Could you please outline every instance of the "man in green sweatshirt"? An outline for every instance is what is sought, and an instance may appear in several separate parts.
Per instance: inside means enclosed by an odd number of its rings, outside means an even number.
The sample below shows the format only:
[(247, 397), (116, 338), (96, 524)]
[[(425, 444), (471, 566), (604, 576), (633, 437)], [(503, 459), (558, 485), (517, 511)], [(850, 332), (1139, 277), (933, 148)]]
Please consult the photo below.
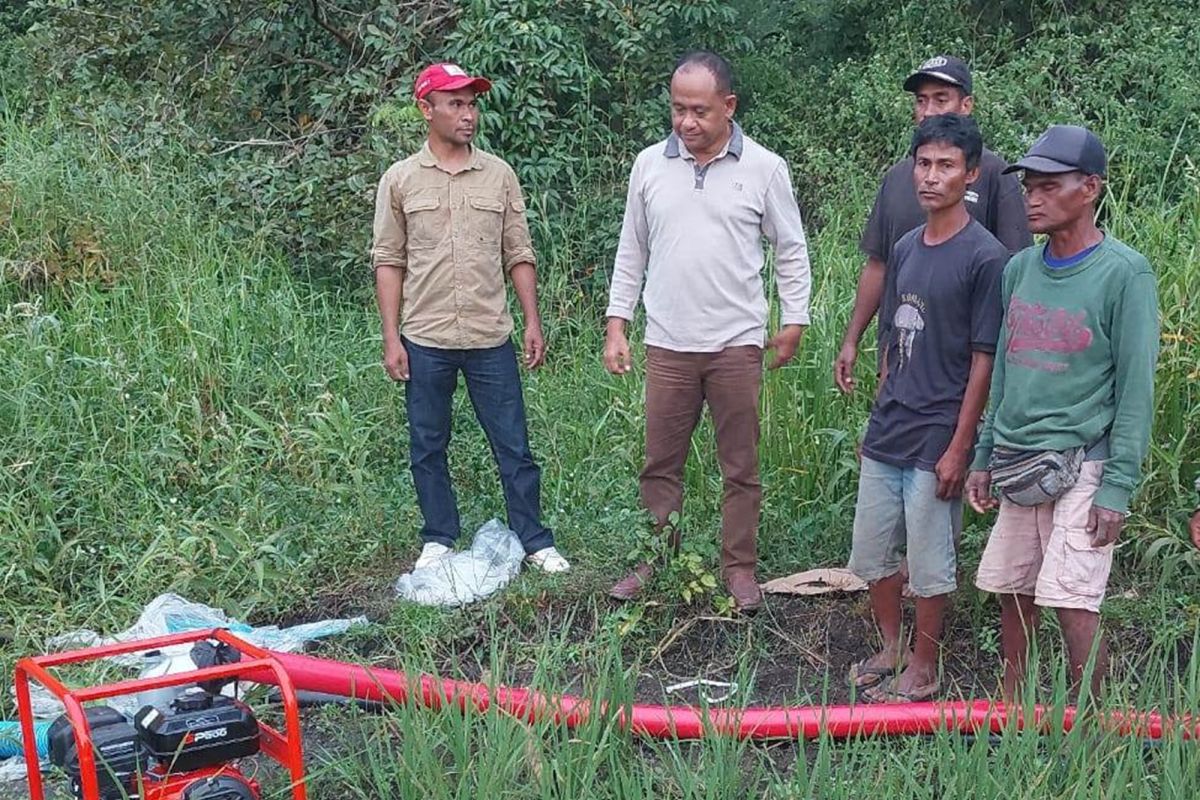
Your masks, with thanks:
[(1054, 608), (1066, 642), (1073, 681), (1078, 685), (1095, 646), (1096, 654), (1091, 689), (1097, 691), (1106, 666), (1106, 650), (1099, 628), (1099, 612), (1111, 567), (1114, 544), (1122, 529), (1148, 447), (1153, 409), (1153, 380), (1158, 348), (1158, 314), (1155, 276), (1145, 258), (1094, 224), (1106, 173), (1106, 153), (1097, 136), (1078, 126), (1051, 126), (1011, 170), (1022, 170), (1029, 230), (1050, 236), (1047, 243), (1022, 250), (1006, 266), (1002, 287), (1004, 317), (991, 384), (991, 407), (985, 418), (965, 493), (978, 513), (999, 506), (999, 515), (980, 562), (976, 586), (1000, 596), (1005, 667), (1004, 694), (1012, 700), (1025, 674), (1029, 632), (1036, 628), (1039, 607)]
[[(1199, 503), (1192, 513), (1189, 523), (1189, 531), (1193, 544), (1200, 549), (1200, 505)], [(1198, 494), (1200, 494), (1200, 477), (1196, 477), (1195, 488)]]

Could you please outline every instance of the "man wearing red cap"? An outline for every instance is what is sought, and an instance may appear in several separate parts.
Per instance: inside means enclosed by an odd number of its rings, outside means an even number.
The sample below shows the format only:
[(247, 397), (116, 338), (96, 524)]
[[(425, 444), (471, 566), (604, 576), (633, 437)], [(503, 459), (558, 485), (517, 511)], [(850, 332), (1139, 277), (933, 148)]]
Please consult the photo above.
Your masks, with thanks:
[(570, 565), (555, 549), (552, 532), (540, 522), (540, 471), (530, 451), (516, 352), (510, 339), (514, 326), (507, 307), (505, 275), (511, 280), (524, 315), (523, 360), (528, 369), (537, 369), (546, 358), (537, 303), (535, 256), (525, 216), (525, 201), (516, 175), (506, 162), (471, 145), (478, 122), (477, 96), (492, 88), (487, 78), (472, 76), (455, 64), (431, 64), (415, 79), (414, 94), (428, 127), (428, 140), (419, 152), (390, 166), (380, 181), (377, 192), (372, 255), (384, 347), (383, 365), (391, 379), (405, 382), (412, 476), (424, 522), (421, 535), (424, 545), (415, 568), (431, 566), (449, 552), (460, 532), (460, 520), (447, 462), (453, 396), (461, 370), (477, 417), (491, 445), (505, 494), (509, 526), (521, 538), (529, 563), (548, 572), (565, 572)]

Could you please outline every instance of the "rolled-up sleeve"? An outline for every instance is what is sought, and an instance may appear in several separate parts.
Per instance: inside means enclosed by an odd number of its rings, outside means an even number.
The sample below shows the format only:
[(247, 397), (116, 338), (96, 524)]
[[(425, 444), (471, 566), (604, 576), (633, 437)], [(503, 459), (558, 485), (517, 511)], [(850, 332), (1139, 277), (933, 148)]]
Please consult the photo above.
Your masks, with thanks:
[(503, 268), (507, 274), (515, 265), (522, 263), (536, 264), (536, 257), (526, 216), (526, 204), (519, 180), (511, 169), (507, 173), (505, 183), (505, 192), (504, 219), (502, 237), (502, 252)]
[(810, 318), (811, 271), (805, 234), (800, 213), (793, 190), (787, 165), (782, 160), (767, 185), (762, 223), (762, 231), (774, 248), (776, 277), (781, 307), (780, 325), (809, 325)]
[(639, 296), (649, 257), (649, 231), (642, 191), (642, 172), (640, 159), (635, 163), (631, 172), (622, 227), (613, 269), (608, 306), (605, 316), (632, 320)]
[(395, 170), (388, 170), (382, 177), (377, 188), (373, 229), (373, 244), (371, 252), (371, 260), (373, 268), (384, 266), (394, 267), (403, 270), (407, 268), (407, 239), (405, 219), (397, 192)]

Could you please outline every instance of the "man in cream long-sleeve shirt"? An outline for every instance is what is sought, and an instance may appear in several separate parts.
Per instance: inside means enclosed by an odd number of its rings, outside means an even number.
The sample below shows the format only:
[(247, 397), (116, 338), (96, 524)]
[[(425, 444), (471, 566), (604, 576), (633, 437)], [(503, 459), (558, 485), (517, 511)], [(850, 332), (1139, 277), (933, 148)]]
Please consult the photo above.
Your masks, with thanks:
[[(646, 461), (640, 479), (642, 500), (660, 527), (682, 509), (682, 475), (693, 432), (706, 401), (713, 419), (724, 484), (722, 519), (722, 575), (738, 608), (749, 612), (762, 604), (755, 576), (757, 525), (762, 496), (758, 473), (759, 405), (763, 348), (776, 350), (771, 369), (792, 359), (809, 318), (810, 272), (804, 231), (785, 161), (745, 136), (733, 119), (736, 103), (729, 64), (715, 53), (695, 52), (681, 58), (671, 81), (672, 135), (638, 154), (632, 171), (622, 231), (611, 285), (604, 359), (607, 370), (620, 376), (632, 368), (626, 332), (645, 279), (647, 368), (646, 389)], [(781, 309), (780, 330), (769, 341), (766, 335), (768, 308), (763, 285), (763, 236), (773, 245)], [(610, 590), (614, 599), (632, 599), (653, 574), (653, 564), (643, 562)]]

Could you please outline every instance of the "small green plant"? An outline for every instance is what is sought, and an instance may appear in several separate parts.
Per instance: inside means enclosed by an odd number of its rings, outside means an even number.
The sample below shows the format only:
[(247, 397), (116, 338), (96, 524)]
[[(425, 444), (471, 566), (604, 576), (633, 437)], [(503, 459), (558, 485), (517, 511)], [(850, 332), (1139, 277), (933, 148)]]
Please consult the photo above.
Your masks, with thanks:
[(656, 525), (651, 521), (644, 529), (629, 557), (632, 562), (648, 562), (657, 566), (655, 585), (666, 596), (679, 599), (686, 604), (691, 604), (709, 596), (719, 585), (719, 579), (713, 569), (719, 554), (714, 543), (702, 537), (685, 537), (683, 533), (682, 516), (673, 510), (664, 524)]
[(980, 650), (987, 654), (998, 657), (1000, 656), (1000, 636), (998, 628), (994, 625), (985, 625), (976, 629), (976, 642)]
[(730, 594), (718, 593), (713, 596), (712, 601), (713, 609), (716, 614), (723, 617), (732, 618), (738, 611), (737, 605), (735, 600)]
[(626, 604), (607, 616), (605, 620), (605, 628), (623, 638), (635, 633), (638, 629), (645, 615), (646, 607), (642, 604)]

